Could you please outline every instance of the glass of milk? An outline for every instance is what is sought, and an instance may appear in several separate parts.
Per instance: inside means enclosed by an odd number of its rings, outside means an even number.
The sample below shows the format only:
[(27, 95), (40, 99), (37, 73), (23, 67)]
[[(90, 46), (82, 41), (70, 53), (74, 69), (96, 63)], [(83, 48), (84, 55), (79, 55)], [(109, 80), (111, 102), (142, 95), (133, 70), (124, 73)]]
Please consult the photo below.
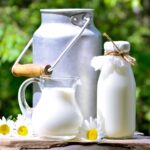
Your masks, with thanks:
[[(30, 78), (24, 81), (20, 87), (18, 93), (19, 106), (23, 114), (27, 116), (31, 116), (31, 119), (33, 128), (36, 135), (42, 137), (46, 137), (54, 139), (69, 139), (73, 137), (78, 133), (78, 129), (82, 122), (83, 118), (78, 106), (76, 102), (76, 88), (80, 81), (78, 78), (55, 78), (45, 77), (42, 77), (38, 78)], [(41, 96), (39, 97), (39, 101), (35, 107), (31, 109), (28, 105), (25, 98), (25, 91), (27, 86), (35, 81), (39, 86), (41, 90)]]

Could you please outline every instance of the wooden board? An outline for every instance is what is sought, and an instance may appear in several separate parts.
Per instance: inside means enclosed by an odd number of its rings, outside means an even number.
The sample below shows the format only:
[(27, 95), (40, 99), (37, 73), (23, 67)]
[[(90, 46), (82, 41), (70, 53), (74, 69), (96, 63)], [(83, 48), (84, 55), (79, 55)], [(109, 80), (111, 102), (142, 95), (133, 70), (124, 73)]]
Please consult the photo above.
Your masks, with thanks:
[(4, 138), (6, 139), (0, 139), (0, 150), (17, 150), (26, 149), (31, 150), (36, 149), (41, 149), (60, 150), (150, 150), (150, 137), (148, 136), (135, 136), (134, 139), (118, 140), (116, 140), (104, 139), (98, 142), (78, 142), (73, 140), (67, 141), (53, 141), (49, 139), (36, 138), (28, 139), (26, 138), (10, 139)]

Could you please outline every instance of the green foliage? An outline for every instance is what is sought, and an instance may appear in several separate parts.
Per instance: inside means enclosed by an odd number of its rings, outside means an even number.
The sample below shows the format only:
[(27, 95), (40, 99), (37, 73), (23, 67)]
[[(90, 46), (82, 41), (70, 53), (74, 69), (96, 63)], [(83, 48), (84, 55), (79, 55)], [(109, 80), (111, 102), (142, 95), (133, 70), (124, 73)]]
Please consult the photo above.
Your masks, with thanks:
[[(6, 117), (12, 115), (17, 115), (19, 112), (19, 108), (17, 100), (17, 92), (20, 85), (24, 78), (17, 78), (12, 76), (10, 71), (13, 64), (16, 59), (26, 44), (40, 24), (40, 14), (39, 9), (44, 8), (91, 8), (95, 9), (94, 16), (94, 21), (97, 28), (102, 32), (107, 32), (111, 36), (113, 40), (128, 40), (131, 44), (131, 55), (137, 59), (137, 64), (133, 68), (136, 80), (137, 86), (137, 130), (141, 131), (147, 134), (150, 134), (150, 126), (149, 128), (150, 120), (150, 75), (149, 77), (150, 71), (149, 67), (150, 65), (150, 58), (149, 60), (150, 52), (149, 44), (150, 42), (150, 32), (149, 25), (150, 18), (147, 7), (144, 3), (148, 0), (88, 0), (85, 1), (81, 0), (44, 0), (46, 1), (38, 0), (1, 0), (0, 3), (0, 71), (0, 116), (5, 115)], [(26, 63), (32, 61), (31, 55), (31, 51), (28, 51), (21, 61)], [(103, 42), (107, 40), (104, 37)]]

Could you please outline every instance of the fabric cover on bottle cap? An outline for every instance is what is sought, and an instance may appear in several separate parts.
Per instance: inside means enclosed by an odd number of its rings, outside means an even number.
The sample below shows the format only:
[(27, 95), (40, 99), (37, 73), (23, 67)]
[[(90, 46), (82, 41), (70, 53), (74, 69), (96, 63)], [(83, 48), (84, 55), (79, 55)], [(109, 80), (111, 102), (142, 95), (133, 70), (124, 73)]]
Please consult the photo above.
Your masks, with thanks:
[[(104, 50), (107, 51), (118, 51), (119, 48), (119, 50), (125, 52), (129, 52), (130, 50), (130, 43), (127, 41), (112, 41), (116, 44), (115, 45), (110, 41), (109, 43), (108, 41), (104, 43)], [(118, 49), (116, 48), (117, 45)]]

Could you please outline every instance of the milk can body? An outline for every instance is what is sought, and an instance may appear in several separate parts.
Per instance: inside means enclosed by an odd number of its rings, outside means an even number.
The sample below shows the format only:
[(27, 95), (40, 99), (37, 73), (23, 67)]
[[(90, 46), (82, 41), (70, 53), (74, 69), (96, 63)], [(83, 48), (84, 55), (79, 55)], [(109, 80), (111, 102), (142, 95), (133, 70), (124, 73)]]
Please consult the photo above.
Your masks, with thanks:
[[(81, 110), (85, 118), (96, 115), (96, 85), (98, 77), (98, 73), (95, 73), (93, 69), (90, 66), (90, 61), (93, 56), (101, 54), (101, 37), (99, 32), (94, 26), (92, 18), (88, 26), (83, 32), (81, 37), (76, 43), (59, 62), (54, 69), (52, 75), (53, 77), (64, 76), (71, 76), (76, 77), (76, 76), (80, 77), (82, 85), (80, 89), (77, 89), (77, 100), (79, 104)], [(84, 24), (83, 19), (82, 21), (84, 15), (87, 14), (92, 17), (93, 10), (91, 9), (42, 9), (41, 11), (42, 21), (40, 26), (34, 34), (33, 37), (33, 64), (52, 64), (58, 57), (73, 38), (80, 32), (81, 28), (81, 24)], [(34, 84), (34, 92), (33, 97), (34, 105), (36, 105), (40, 92), (39, 88)], [(79, 19), (77, 24), (73, 24), (71, 21), (71, 17), (77, 14)]]
[[(98, 119), (102, 118), (103, 116), (106, 135), (109, 138), (128, 138), (133, 137), (135, 129), (135, 116), (136, 112), (135, 108), (136, 103), (135, 99), (135, 92), (136, 88), (134, 76), (131, 68), (131, 64), (124, 59), (123, 57), (118, 55), (115, 51), (114, 45), (110, 42), (104, 44), (104, 48), (109, 51), (110, 55), (102, 56), (95, 58), (95, 60), (93, 58), (93, 64), (96, 60), (97, 61), (99, 66), (97, 66), (101, 71), (97, 86), (97, 111)], [(120, 42), (115, 42), (122, 51), (122, 54), (126, 55), (126, 54), (129, 50), (129, 43), (124, 41), (118, 41)]]

